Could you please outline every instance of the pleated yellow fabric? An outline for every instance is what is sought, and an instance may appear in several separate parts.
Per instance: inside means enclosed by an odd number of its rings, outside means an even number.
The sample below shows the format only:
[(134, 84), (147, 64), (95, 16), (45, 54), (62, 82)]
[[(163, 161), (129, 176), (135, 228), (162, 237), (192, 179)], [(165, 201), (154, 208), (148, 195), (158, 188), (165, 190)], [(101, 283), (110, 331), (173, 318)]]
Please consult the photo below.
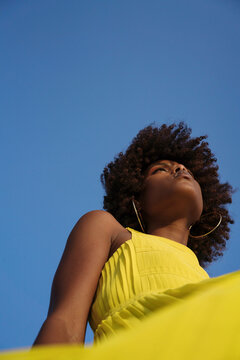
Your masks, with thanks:
[(148, 314), (157, 309), (173, 302), (180, 301), (176, 298), (163, 294), (166, 290), (180, 287), (188, 283), (198, 282), (210, 277), (200, 265), (194, 252), (186, 246), (169, 239), (152, 235), (142, 233), (128, 227), (127, 228), (132, 234), (132, 238), (121, 245), (106, 263), (102, 271), (91, 312), (89, 322), (94, 332), (94, 342), (96, 343), (115, 334), (121, 329), (132, 328)]
[(114, 357), (115, 360), (136, 358), (142, 360), (148, 358), (167, 359), (200, 359), (240, 359), (240, 313), (239, 309), (240, 293), (240, 270), (214, 278), (210, 278), (207, 272), (200, 266), (197, 258), (193, 251), (186, 246), (166, 238), (142, 233), (130, 228), (126, 228), (132, 233), (132, 238), (121, 245), (105, 264), (102, 270), (95, 296), (91, 309), (89, 321), (94, 333), (94, 342), (93, 346), (71, 345), (61, 345), (41, 346), (30, 349), (18, 349), (0, 353), (0, 359), (35, 359), (84, 359), (88, 360), (97, 359), (104, 360)]

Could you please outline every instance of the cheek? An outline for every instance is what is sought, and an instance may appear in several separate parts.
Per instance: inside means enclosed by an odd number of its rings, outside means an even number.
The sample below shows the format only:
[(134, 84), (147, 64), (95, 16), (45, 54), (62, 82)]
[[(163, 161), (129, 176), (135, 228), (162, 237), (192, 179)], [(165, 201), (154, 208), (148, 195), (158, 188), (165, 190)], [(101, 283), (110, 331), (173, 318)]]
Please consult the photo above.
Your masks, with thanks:
[(203, 200), (201, 188), (199, 184), (197, 182), (197, 187), (196, 191), (197, 193), (200, 206), (202, 209), (203, 211)]

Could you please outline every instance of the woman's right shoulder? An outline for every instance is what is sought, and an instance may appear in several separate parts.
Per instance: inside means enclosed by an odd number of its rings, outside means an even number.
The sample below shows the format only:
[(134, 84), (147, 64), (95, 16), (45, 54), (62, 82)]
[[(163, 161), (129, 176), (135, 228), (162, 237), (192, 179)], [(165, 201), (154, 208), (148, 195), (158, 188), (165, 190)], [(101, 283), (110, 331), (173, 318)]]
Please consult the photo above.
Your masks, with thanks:
[(83, 224), (84, 223), (86, 227), (96, 228), (98, 232), (102, 230), (106, 235), (110, 236), (110, 237), (113, 242), (120, 232), (125, 230), (125, 229), (110, 212), (104, 210), (100, 210), (96, 209), (94, 210), (90, 210), (80, 217), (76, 225), (75, 226), (79, 223)]

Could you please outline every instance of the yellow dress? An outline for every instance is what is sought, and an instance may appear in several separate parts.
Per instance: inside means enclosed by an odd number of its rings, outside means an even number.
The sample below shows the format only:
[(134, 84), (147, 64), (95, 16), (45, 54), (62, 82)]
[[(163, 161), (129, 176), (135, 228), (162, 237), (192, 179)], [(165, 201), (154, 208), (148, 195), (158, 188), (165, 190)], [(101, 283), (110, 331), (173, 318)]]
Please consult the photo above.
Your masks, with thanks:
[(105, 264), (101, 273), (89, 317), (89, 323), (94, 332), (94, 342), (91, 346), (72, 344), (62, 345), (48, 345), (25, 349), (17, 349), (0, 353), (0, 359), (16, 360), (25, 359), (37, 360), (44, 359), (53, 360), (57, 359), (102, 360), (114, 358), (113, 360), (154, 358), (168, 360), (176, 359), (180, 360), (193, 359), (229, 360), (240, 359), (240, 270), (211, 279), (208, 274), (200, 265), (194, 252), (186, 246), (169, 239), (153, 235), (145, 234), (127, 227), (132, 234), (132, 238), (120, 246)]

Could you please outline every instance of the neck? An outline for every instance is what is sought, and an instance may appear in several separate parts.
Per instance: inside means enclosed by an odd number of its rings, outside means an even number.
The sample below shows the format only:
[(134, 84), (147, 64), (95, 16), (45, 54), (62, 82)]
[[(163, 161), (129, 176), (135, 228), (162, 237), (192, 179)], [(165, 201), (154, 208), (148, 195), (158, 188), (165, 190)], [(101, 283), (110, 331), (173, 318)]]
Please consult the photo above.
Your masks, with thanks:
[(187, 223), (186, 219), (179, 219), (168, 223), (163, 223), (155, 222), (153, 221), (148, 223), (148, 225), (146, 233), (153, 235), (154, 235), (167, 238), (187, 246), (189, 233), (189, 229), (188, 231), (189, 226)]

